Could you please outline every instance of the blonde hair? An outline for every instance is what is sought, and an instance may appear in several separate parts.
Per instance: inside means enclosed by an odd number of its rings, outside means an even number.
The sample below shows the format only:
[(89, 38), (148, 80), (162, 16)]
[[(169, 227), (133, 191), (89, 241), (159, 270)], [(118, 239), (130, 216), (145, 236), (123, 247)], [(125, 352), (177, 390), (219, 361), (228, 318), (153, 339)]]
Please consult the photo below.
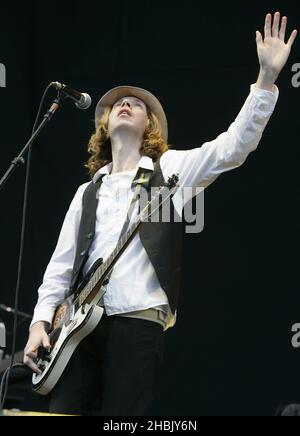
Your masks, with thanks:
[[(88, 151), (91, 155), (85, 166), (89, 171), (90, 176), (93, 177), (98, 170), (112, 161), (111, 143), (108, 132), (108, 122), (111, 111), (111, 108), (107, 108), (101, 118), (99, 119), (98, 126), (95, 132), (88, 141)], [(158, 119), (154, 113), (148, 110), (149, 123), (144, 132), (142, 144), (140, 151), (141, 156), (147, 156), (156, 161), (169, 149), (169, 145), (167, 143), (162, 137), (162, 130)]]

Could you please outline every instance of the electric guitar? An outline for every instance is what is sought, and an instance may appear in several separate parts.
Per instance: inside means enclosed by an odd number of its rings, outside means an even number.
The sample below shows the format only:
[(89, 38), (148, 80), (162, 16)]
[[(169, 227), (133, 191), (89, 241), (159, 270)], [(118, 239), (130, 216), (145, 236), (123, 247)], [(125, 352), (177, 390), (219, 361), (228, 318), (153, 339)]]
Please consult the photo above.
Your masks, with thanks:
[(43, 374), (33, 374), (32, 379), (32, 386), (33, 390), (42, 395), (46, 395), (51, 391), (58, 381), (69, 361), (79, 343), (96, 328), (102, 317), (104, 309), (97, 305), (106, 291), (107, 277), (111, 271), (115, 264), (139, 230), (144, 222), (150, 220), (151, 217), (160, 210), (163, 204), (171, 199), (179, 187), (178, 180), (178, 175), (173, 175), (158, 189), (156, 193), (143, 209), (138, 217), (129, 229), (120, 239), (116, 247), (107, 260), (99, 259), (93, 266), (74, 294), (67, 298), (62, 304), (57, 307), (55, 311), (49, 336), (52, 351), (48, 352), (41, 347), (38, 352), (37, 365)]

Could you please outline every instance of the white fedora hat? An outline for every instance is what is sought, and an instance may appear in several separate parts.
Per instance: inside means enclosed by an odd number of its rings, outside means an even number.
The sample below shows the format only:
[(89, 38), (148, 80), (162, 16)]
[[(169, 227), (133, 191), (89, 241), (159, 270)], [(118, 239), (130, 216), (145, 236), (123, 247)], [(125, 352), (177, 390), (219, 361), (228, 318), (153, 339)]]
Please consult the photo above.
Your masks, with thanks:
[(105, 109), (110, 108), (114, 105), (115, 102), (122, 98), (131, 96), (136, 97), (143, 101), (150, 110), (155, 114), (159, 121), (161, 126), (163, 139), (167, 142), (168, 136), (168, 126), (166, 116), (162, 106), (157, 98), (153, 94), (146, 90), (141, 88), (130, 86), (119, 86), (114, 88), (109, 91), (98, 101), (95, 112), (95, 124), (97, 129), (99, 121), (104, 113)]

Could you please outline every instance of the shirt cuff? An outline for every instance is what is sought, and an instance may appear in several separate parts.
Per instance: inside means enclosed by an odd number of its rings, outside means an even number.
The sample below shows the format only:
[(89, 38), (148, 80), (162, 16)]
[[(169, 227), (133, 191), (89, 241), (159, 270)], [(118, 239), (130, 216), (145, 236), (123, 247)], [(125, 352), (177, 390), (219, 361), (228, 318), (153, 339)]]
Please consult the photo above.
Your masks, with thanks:
[(252, 84), (251, 87), (251, 92), (257, 97), (272, 97), (270, 98), (274, 97), (276, 102), (279, 96), (279, 91), (278, 87), (274, 84), (273, 86), (274, 91), (270, 91), (262, 89), (257, 87), (256, 84)]
[(47, 307), (43, 306), (41, 309), (37, 308), (34, 313), (31, 324), (30, 323), (30, 328), (36, 323), (42, 321), (48, 322), (51, 326), (52, 322), (52, 321), (55, 310), (52, 306)]

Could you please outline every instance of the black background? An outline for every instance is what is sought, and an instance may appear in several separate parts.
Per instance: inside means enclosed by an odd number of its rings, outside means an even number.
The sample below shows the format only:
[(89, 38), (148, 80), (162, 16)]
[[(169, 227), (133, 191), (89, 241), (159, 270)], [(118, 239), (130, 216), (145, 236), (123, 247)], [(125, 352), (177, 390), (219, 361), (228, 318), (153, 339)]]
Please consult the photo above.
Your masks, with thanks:
[[(89, 179), (83, 164), (87, 159), (86, 145), (93, 128), (93, 111), (99, 97), (114, 86), (125, 84), (144, 87), (159, 97), (168, 116), (171, 145), (178, 149), (189, 149), (213, 139), (227, 129), (238, 113), (259, 73), (254, 32), (263, 29), (265, 13), (279, 10), (289, 17), (289, 33), (300, 25), (300, 9), (296, 1), (209, 2), (131, 1), (116, 0), (112, 2), (96, 1), (34, 1), (2, 3), (0, 17), (1, 61), (7, 68), (7, 87), (0, 90), (1, 142), (0, 176), (29, 138), (42, 93), (49, 82), (57, 80), (91, 94), (94, 106), (81, 113), (71, 102), (59, 111), (35, 144), (33, 152), (20, 303), (20, 310), (32, 313), (37, 297), (36, 292), (56, 243), (62, 221), (78, 185)], [(185, 235), (182, 288), (177, 325), (167, 331), (163, 380), (154, 412), (158, 415), (273, 415), (281, 402), (300, 401), (299, 351), (291, 347), (291, 325), (300, 321), (298, 280), (299, 198), (298, 170), (299, 158), (299, 122), (300, 90), (292, 87), (292, 65), (300, 60), (300, 43), (298, 38), (288, 63), (278, 81), (281, 96), (258, 149), (241, 168), (221, 176), (205, 193), (205, 231), (197, 235)], [(1, 286), (0, 303), (13, 305), (20, 237), (21, 214), (25, 171), (21, 167), (0, 193)], [(18, 328), (18, 349), (22, 348), (27, 338), (28, 322)], [(9, 331), (12, 325), (10, 316), (1, 314)]]

